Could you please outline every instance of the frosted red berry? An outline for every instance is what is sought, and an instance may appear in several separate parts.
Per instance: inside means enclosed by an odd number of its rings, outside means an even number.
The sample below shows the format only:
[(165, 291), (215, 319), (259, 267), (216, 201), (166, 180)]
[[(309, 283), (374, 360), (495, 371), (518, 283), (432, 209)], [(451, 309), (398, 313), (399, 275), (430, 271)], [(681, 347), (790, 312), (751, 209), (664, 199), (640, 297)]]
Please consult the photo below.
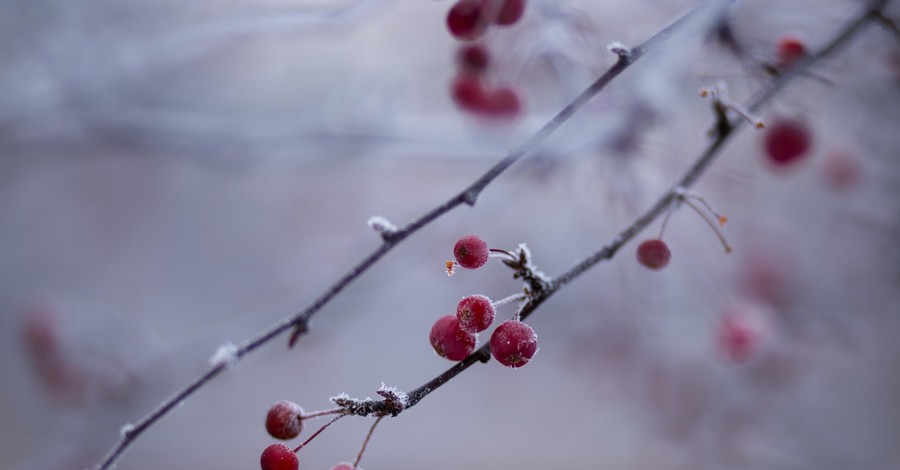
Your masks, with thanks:
[(279, 443), (268, 446), (262, 453), (260, 461), (262, 470), (299, 470), (299, 461), (297, 455), (291, 448), (284, 444)]
[(478, 111), (484, 108), (487, 97), (486, 85), (480, 76), (466, 72), (458, 74), (451, 86), (451, 94), (455, 103), (462, 108), (471, 111)]
[(807, 53), (805, 43), (799, 37), (792, 35), (786, 35), (779, 38), (776, 44), (776, 58), (778, 66), (782, 68), (786, 68), (791, 66), (798, 60), (803, 58)]
[(490, 56), (487, 50), (483, 45), (471, 43), (460, 46), (456, 56), (457, 64), (461, 70), (474, 74), (481, 74), (486, 71), (490, 63)]
[(729, 310), (722, 318), (716, 334), (716, 339), (718, 347), (727, 360), (737, 363), (747, 361), (758, 354), (762, 348), (763, 341), (767, 328), (764, 318), (759, 310), (749, 305), (740, 305)]
[(483, 331), (490, 327), (493, 322), (495, 315), (495, 310), (489, 298), (483, 295), (476, 295), (465, 296), (458, 304), (456, 315), (461, 327), (468, 332), (475, 333)]
[(271, 436), (277, 439), (286, 440), (291, 439), (299, 435), (302, 429), (302, 423), (301, 416), (303, 411), (301, 407), (295, 403), (286, 400), (282, 400), (273, 405), (268, 411), (265, 424), (268, 432)]
[(807, 154), (811, 146), (811, 132), (807, 125), (801, 121), (793, 119), (784, 119), (775, 122), (767, 128), (764, 138), (764, 146), (767, 160), (776, 167), (785, 167), (795, 164)]
[(432, 328), (430, 335), (430, 342), (437, 354), (452, 361), (458, 361), (463, 359), (473, 352), (476, 344), (476, 335), (464, 330), (455, 315), (447, 315), (438, 319)]
[(636, 256), (639, 263), (648, 268), (654, 270), (658, 270), (667, 266), (671, 258), (671, 252), (665, 242), (660, 239), (649, 239), (641, 243), (638, 247), (636, 252)]
[(520, 21), (524, 14), (525, 8), (525, 0), (498, 0), (503, 2), (494, 21), (497, 25), (507, 26), (512, 25)]
[(476, 235), (468, 235), (459, 239), (454, 246), (453, 252), (457, 263), (464, 268), (469, 269), (475, 269), (484, 265), (487, 261), (489, 257), (489, 249), (485, 241)]
[(826, 182), (832, 189), (840, 191), (849, 189), (858, 183), (861, 177), (862, 169), (861, 161), (855, 155), (845, 151), (833, 151), (826, 156), (823, 162), (823, 176)]
[(519, 114), (521, 107), (521, 102), (518, 94), (513, 88), (507, 87), (500, 87), (490, 91), (486, 95), (484, 101), (483, 109), (485, 113), (491, 116), (504, 118), (513, 117)]
[(532, 328), (523, 322), (515, 320), (507, 320), (500, 324), (493, 333), (490, 342), (491, 351), (494, 358), (505, 366), (515, 368), (520, 367), (528, 363), (537, 351), (537, 336)]
[(462, 40), (473, 40), (482, 36), (490, 25), (485, 15), (485, 4), (484, 0), (460, 0), (449, 10), (446, 21), (449, 32), (457, 39)]
[(354, 467), (352, 463), (346, 462), (342, 462), (338, 464), (334, 466), (333, 466), (331, 470), (364, 470), (360, 467)]

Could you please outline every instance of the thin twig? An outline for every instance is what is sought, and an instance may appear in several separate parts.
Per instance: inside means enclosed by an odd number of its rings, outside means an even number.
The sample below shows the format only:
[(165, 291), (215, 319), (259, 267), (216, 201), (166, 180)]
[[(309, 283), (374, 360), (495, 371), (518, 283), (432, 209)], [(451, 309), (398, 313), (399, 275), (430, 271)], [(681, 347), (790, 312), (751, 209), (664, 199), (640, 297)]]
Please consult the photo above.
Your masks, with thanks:
[[(271, 341), (291, 328), (295, 330), (290, 341), (290, 345), (308, 331), (309, 319), (331, 300), (376, 263), (403, 240), (456, 207), (464, 204), (473, 206), (481, 193), (487, 186), (516, 162), (539, 146), (553, 133), (566, 122), (592, 98), (654, 46), (663, 40), (704, 7), (700, 6), (685, 14), (632, 50), (621, 48), (615, 50), (618, 59), (610, 68), (538, 130), (528, 141), (511, 151), (474, 182), (459, 193), (394, 233), (384, 237), (384, 242), (300, 312), (286, 318), (241, 345), (235, 352), (234, 359), (239, 359)], [(234, 364), (215, 364), (138, 421), (122, 438), (96, 468), (100, 470), (108, 470), (144, 431), (206, 384), (218, 376)]]
[[(621, 247), (649, 225), (677, 200), (684, 190), (692, 186), (703, 174), (735, 131), (747, 122), (742, 119), (730, 119), (723, 114), (718, 117), (725, 120), (717, 124), (718, 133), (694, 162), (676, 183), (659, 198), (655, 204), (605, 246), (583, 260), (555, 279), (550, 287), (532, 298), (522, 310), (520, 318), (525, 319), (545, 301), (564, 286), (600, 262), (611, 259)], [(771, 99), (792, 79), (823, 58), (832, 54), (857, 34), (864, 26), (876, 20), (886, 1), (880, 0), (871, 3), (864, 13), (848, 24), (822, 49), (817, 53), (796, 64), (789, 73), (783, 74), (747, 102), (745, 108), (755, 111)], [(411, 408), (431, 393), (445, 384), (477, 362), (487, 363), (491, 358), (490, 344), (486, 343), (470, 355), (421, 386), (409, 392), (409, 402), (405, 409)]]
[(361, 461), (363, 455), (376, 427), (384, 417), (386, 415), (382, 415), (377, 418), (369, 430), (359, 452), (355, 461), (354, 460), (353, 468), (356, 469), (359, 465)]
[(338, 420), (348, 415), (346, 413), (342, 413), (329, 420), (326, 424), (322, 426), (315, 432), (307, 438), (307, 439), (294, 449), (295, 454), (296, 453), (308, 444), (316, 437), (326, 429)]

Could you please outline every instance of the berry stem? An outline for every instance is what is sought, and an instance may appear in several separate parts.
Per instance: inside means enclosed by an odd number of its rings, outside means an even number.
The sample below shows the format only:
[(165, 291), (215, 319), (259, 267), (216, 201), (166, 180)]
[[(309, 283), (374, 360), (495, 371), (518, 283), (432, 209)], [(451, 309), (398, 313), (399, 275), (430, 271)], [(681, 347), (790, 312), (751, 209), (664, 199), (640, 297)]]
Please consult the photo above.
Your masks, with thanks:
[(301, 415), (302, 420), (318, 418), (327, 415), (341, 413), (345, 411), (344, 408), (339, 407), (335, 408), (326, 410), (320, 410), (308, 413)]
[(313, 434), (297, 447), (294, 450), (295, 453), (299, 451), (327, 428), (342, 417), (347, 416), (347, 412), (343, 412), (330, 420), (316, 431)]
[(384, 417), (383, 415), (377, 418), (369, 430), (364, 440), (360, 450), (353, 465), (354, 469), (358, 467), (363, 455), (376, 427)]
[(523, 293), (517, 293), (496, 301), (493, 301), (492, 304), (495, 308), (503, 305), (517, 301), (524, 300), (528, 297)]
[(659, 234), (657, 238), (662, 239), (670, 218), (680, 205), (682, 200), (677, 200), (670, 204), (663, 218), (660, 229)]
[(708, 215), (697, 206), (692, 200), (682, 196), (682, 200), (692, 209), (706, 222), (716, 235), (722, 244), (726, 253), (730, 253), (732, 251), (732, 247), (728, 243), (721, 231), (719, 227), (714, 221), (710, 219)]

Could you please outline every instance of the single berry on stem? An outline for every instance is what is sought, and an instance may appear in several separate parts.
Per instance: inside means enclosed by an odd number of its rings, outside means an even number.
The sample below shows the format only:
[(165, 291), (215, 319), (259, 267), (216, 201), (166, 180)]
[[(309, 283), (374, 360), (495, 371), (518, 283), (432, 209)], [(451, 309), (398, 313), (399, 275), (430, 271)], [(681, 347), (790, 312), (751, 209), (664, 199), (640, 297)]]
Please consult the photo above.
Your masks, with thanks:
[(500, 324), (493, 333), (490, 342), (490, 346), (493, 357), (504, 366), (515, 368), (520, 367), (528, 363), (537, 351), (537, 336), (532, 328), (523, 322), (516, 320), (507, 320)]
[(510, 26), (520, 21), (524, 14), (525, 6), (525, 0), (498, 0), (503, 2), (494, 21), (495, 24), (503, 26)]
[(463, 72), (455, 77), (451, 85), (451, 94), (454, 101), (459, 107), (469, 111), (480, 112), (486, 105), (488, 94), (485, 83), (480, 76), (467, 72)]
[(334, 466), (333, 466), (331, 470), (364, 470), (360, 467), (354, 467), (352, 463), (346, 462), (341, 462)]
[(489, 298), (483, 295), (476, 295), (478, 294), (465, 297), (459, 302), (456, 313), (460, 326), (466, 331), (473, 333), (477, 333), (486, 330), (493, 322), (495, 314), (495, 310)]
[(734, 307), (725, 313), (719, 325), (716, 337), (718, 347), (726, 359), (734, 363), (740, 363), (745, 362), (759, 354), (768, 328), (765, 318), (760, 309), (748, 304)]
[(474, 40), (482, 36), (490, 25), (485, 15), (485, 4), (484, 0), (459, 0), (449, 11), (446, 21), (449, 32), (457, 39), (466, 41), (470, 40)]
[(805, 44), (802, 39), (794, 35), (784, 35), (776, 42), (776, 59), (778, 67), (783, 69), (792, 66), (795, 62), (804, 57), (807, 53)]
[(671, 258), (671, 252), (666, 244), (663, 240), (657, 238), (646, 240), (639, 245), (637, 249), (636, 256), (639, 263), (648, 268), (654, 270), (659, 270), (667, 266)]
[(268, 446), (263, 452), (261, 456), (260, 462), (262, 470), (299, 470), (299, 461), (297, 455), (291, 448), (284, 444), (279, 443)]
[(475, 269), (484, 265), (487, 261), (489, 257), (489, 249), (485, 241), (476, 235), (468, 235), (459, 239), (454, 246), (453, 252), (457, 263), (464, 268), (469, 269)]
[(793, 165), (802, 159), (809, 151), (811, 144), (811, 132), (809, 128), (804, 122), (794, 119), (782, 119), (769, 126), (764, 137), (764, 146), (768, 161), (776, 167), (781, 168)]
[(475, 74), (481, 74), (485, 72), (489, 66), (490, 62), (490, 56), (486, 48), (480, 44), (471, 43), (460, 46), (456, 58), (459, 68), (463, 71)]
[(823, 176), (827, 184), (833, 189), (839, 191), (850, 189), (858, 183), (862, 175), (862, 165), (858, 157), (851, 153), (846, 151), (833, 151), (826, 156), (823, 162)]
[(302, 429), (302, 417), (303, 409), (295, 403), (286, 400), (282, 400), (273, 405), (268, 411), (265, 425), (269, 434), (276, 439), (287, 440), (291, 439), (299, 435)]
[(512, 87), (500, 87), (486, 93), (483, 110), (486, 114), (493, 117), (502, 118), (509, 118), (518, 115), (521, 109), (521, 101), (517, 92)]
[(452, 361), (458, 361), (463, 359), (473, 352), (476, 344), (476, 338), (475, 334), (465, 331), (461, 326), (455, 315), (447, 315), (438, 319), (432, 328), (430, 335), (430, 342), (437, 354)]

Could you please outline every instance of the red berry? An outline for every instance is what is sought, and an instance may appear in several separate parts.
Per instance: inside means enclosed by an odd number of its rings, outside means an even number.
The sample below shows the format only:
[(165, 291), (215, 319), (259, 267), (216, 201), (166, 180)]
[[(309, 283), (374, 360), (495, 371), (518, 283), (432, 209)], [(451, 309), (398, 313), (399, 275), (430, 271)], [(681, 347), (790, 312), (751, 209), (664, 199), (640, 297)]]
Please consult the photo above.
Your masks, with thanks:
[(475, 269), (484, 265), (487, 261), (489, 257), (489, 249), (485, 241), (476, 235), (468, 235), (459, 239), (454, 246), (453, 253), (458, 264), (464, 268), (471, 269)]
[(520, 99), (517, 93), (513, 88), (507, 87), (500, 87), (487, 94), (485, 98), (483, 109), (486, 114), (496, 117), (505, 118), (512, 117), (520, 113), (521, 107)]
[(671, 258), (671, 253), (665, 242), (660, 239), (650, 239), (641, 243), (637, 249), (636, 256), (639, 263), (652, 270), (658, 270), (667, 266)]
[(487, 97), (484, 81), (479, 76), (469, 73), (460, 73), (454, 80), (452, 84), (451, 91), (452, 96), (457, 105), (464, 109), (471, 111), (479, 111), (484, 108)]
[(473, 40), (478, 38), (484, 34), (489, 24), (484, 13), (484, 0), (459, 0), (449, 11), (446, 21), (449, 32), (456, 38), (460, 40)]
[(784, 167), (794, 164), (807, 154), (811, 145), (811, 133), (806, 124), (798, 120), (780, 120), (768, 127), (764, 139), (764, 144), (768, 160), (777, 167)]
[(518, 22), (524, 14), (525, 6), (525, 0), (505, 0), (493, 22), (496, 24), (506, 26), (512, 25)]
[(302, 429), (302, 425), (301, 416), (303, 412), (302, 408), (295, 403), (286, 400), (282, 400), (273, 405), (269, 410), (266, 419), (266, 429), (271, 436), (277, 439), (287, 440), (295, 437), (299, 435)]
[(794, 63), (805, 56), (807, 52), (804, 42), (798, 37), (791, 35), (785, 35), (780, 38), (776, 45), (776, 58), (778, 66), (782, 68), (790, 67)]
[(354, 467), (352, 463), (346, 462), (342, 462), (332, 467), (332, 469), (330, 470), (364, 470), (360, 467)]
[(744, 362), (757, 355), (762, 346), (763, 338), (767, 329), (765, 318), (762, 311), (750, 304), (735, 306), (725, 313), (718, 328), (716, 340), (719, 348), (726, 358), (733, 362)]
[(437, 354), (450, 360), (455, 361), (462, 360), (474, 351), (476, 340), (475, 334), (463, 330), (456, 316), (454, 315), (447, 315), (438, 319), (432, 328), (430, 335), (430, 341)]
[(537, 336), (532, 328), (523, 322), (515, 320), (507, 320), (500, 324), (493, 333), (490, 342), (491, 351), (494, 358), (507, 367), (517, 368), (528, 363), (537, 351)]
[(480, 332), (485, 330), (492, 324), (495, 315), (495, 311), (489, 298), (483, 295), (471, 295), (464, 298), (459, 302), (456, 315), (460, 324), (463, 329), (472, 333)]
[(480, 74), (486, 71), (490, 62), (490, 56), (485, 47), (479, 44), (464, 44), (459, 49), (456, 57), (457, 63), (461, 70), (475, 74)]
[(861, 163), (855, 155), (844, 151), (837, 151), (829, 154), (825, 157), (823, 164), (823, 175), (827, 184), (832, 188), (839, 191), (849, 189), (858, 183), (862, 172)]
[(299, 470), (299, 461), (297, 456), (291, 448), (284, 444), (283, 443), (273, 444), (267, 447), (262, 454), (260, 461), (262, 470)]

